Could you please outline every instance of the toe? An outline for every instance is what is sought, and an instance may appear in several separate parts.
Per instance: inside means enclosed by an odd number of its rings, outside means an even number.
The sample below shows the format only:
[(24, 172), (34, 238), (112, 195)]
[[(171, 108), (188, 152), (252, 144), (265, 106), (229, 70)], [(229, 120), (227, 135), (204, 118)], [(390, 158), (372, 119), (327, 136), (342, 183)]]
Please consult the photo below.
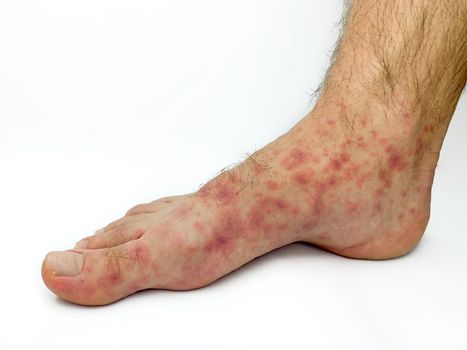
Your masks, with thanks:
[(125, 243), (129, 241), (139, 239), (146, 231), (146, 225), (141, 222), (134, 222), (116, 226), (110, 229), (101, 230), (94, 235), (85, 238), (76, 243), (75, 249), (96, 249), (114, 247)]
[(174, 196), (161, 198), (157, 200), (153, 201), (149, 203), (140, 204), (135, 206), (126, 212), (125, 216), (129, 216), (148, 213), (153, 213), (161, 209), (169, 207), (173, 204), (178, 200), (187, 196), (183, 195), (178, 196)]
[(58, 296), (71, 302), (84, 305), (102, 305), (111, 303), (137, 291), (151, 287), (152, 283), (152, 264), (153, 258), (149, 244), (142, 239), (138, 239), (116, 247), (96, 250), (76, 250), (61, 252), (52, 252), (47, 255), (42, 266), (42, 276), (45, 283), (50, 290)]
[(125, 217), (135, 215), (147, 213), (152, 213), (158, 205), (157, 203), (145, 203), (143, 204), (139, 204), (135, 206), (130, 209), (125, 213)]

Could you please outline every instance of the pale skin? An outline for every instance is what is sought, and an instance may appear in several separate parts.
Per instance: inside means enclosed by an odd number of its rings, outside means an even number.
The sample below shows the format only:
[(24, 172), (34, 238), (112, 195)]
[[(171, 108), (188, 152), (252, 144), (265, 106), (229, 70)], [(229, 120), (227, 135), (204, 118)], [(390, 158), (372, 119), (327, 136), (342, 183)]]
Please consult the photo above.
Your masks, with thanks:
[(258, 256), (293, 242), (307, 242), (342, 256), (363, 259), (387, 259), (401, 256), (411, 251), (423, 235), (429, 219), (431, 191), (436, 166), (444, 137), (467, 78), (467, 11), (464, 0), (357, 0), (350, 4), (342, 37), (315, 107), (288, 132), (253, 154), (237, 166), (224, 172), (193, 193), (161, 199), (134, 207), (123, 217), (77, 243), (71, 251), (49, 253), (42, 266), (43, 279), (50, 290), (65, 300), (84, 305), (101, 305), (111, 303), (140, 290), (152, 288), (187, 290), (206, 286)]

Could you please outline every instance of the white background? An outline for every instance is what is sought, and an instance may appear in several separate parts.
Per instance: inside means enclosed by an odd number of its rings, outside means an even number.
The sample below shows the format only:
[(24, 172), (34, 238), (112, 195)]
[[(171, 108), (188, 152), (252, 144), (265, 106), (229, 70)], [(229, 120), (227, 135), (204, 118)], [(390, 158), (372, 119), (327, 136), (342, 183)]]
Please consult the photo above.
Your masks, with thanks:
[(122, 215), (130, 206), (166, 195), (192, 191), (223, 167), (234, 162), (286, 131), (312, 107), (310, 95), (322, 77), (339, 30), (336, 26), (341, 14), (341, 0), (313, 1), (125, 0), (44, 1), (0, 0), (0, 209), (1, 227), (0, 294), (0, 348), (82, 349), (99, 346), (114, 349), (437, 349), (467, 349), (467, 156), (467, 99), (462, 97), (444, 147), (435, 182), (432, 217), (424, 239), (411, 254), (397, 260), (373, 262), (345, 259), (299, 243), (264, 256), (206, 288), (190, 292), (144, 291), (108, 307), (80, 307), (60, 301), (43, 286), (39, 268), (47, 251), (71, 248), (76, 241)]

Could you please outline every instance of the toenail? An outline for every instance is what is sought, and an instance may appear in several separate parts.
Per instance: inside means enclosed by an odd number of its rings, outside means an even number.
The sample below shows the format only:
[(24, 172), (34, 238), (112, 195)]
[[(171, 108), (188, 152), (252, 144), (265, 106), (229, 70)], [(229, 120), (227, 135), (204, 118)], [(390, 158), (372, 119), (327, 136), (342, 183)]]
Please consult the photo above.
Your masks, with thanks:
[(86, 239), (82, 239), (84, 240), (81, 240), (75, 244), (75, 248), (78, 249), (86, 249), (88, 246), (88, 240)]
[(75, 252), (69, 251), (63, 252), (52, 252), (47, 255), (45, 262), (46, 266), (51, 270), (52, 270), (55, 275), (60, 276), (73, 276), (77, 275), (81, 272), (83, 264), (83, 254)]

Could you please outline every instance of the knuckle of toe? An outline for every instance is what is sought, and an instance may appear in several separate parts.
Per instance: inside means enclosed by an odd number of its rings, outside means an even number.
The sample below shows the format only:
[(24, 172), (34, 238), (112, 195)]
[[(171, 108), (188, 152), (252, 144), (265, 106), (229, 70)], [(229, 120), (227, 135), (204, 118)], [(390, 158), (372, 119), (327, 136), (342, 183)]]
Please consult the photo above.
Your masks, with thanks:
[(147, 206), (147, 204), (139, 204), (131, 208), (127, 211), (126, 216), (138, 214), (139, 212), (144, 211)]

